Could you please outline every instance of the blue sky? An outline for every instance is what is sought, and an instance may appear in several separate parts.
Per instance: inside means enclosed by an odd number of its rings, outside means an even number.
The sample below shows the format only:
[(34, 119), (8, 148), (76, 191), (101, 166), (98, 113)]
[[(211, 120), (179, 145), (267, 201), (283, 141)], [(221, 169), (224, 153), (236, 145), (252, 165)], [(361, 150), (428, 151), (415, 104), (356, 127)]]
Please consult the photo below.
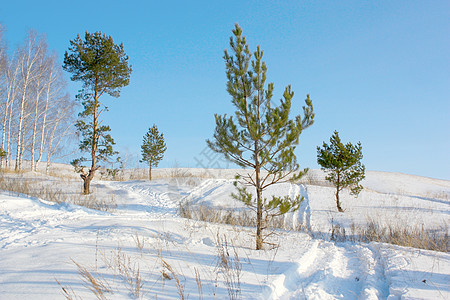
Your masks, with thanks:
[[(110, 110), (104, 117), (122, 154), (139, 155), (143, 134), (155, 123), (165, 135), (168, 149), (160, 167), (170, 167), (176, 164), (187, 167), (200, 167), (199, 161), (208, 166), (227, 167), (225, 163), (214, 160), (209, 161), (202, 152), (206, 146), (205, 140), (212, 137), (215, 125), (214, 114), (233, 113), (233, 108), (225, 88), (226, 80), (223, 54), (235, 23), (242, 27), (253, 51), (260, 44), (268, 67), (268, 81), (275, 84), (274, 100), (280, 98), (286, 85), (291, 84), (294, 93), (294, 113), (300, 113), (306, 94), (311, 94), (316, 114), (316, 123), (302, 134), (296, 153), (302, 167), (318, 168), (316, 161), (316, 147), (329, 139), (334, 130), (338, 130), (343, 141), (362, 142), (366, 169), (407, 173), (450, 180), (450, 1), (444, 1), (25, 1), (18, 0), (3, 2), (0, 8), (0, 22), (7, 27), (6, 37), (12, 49), (21, 42), (30, 28), (46, 34), (50, 48), (56, 51), (61, 59), (71, 40), (86, 31), (101, 31), (112, 36), (117, 43), (123, 42), (133, 68), (130, 85), (124, 88), (120, 98), (103, 99)], [(79, 85), (70, 82), (69, 88), (74, 97)]]

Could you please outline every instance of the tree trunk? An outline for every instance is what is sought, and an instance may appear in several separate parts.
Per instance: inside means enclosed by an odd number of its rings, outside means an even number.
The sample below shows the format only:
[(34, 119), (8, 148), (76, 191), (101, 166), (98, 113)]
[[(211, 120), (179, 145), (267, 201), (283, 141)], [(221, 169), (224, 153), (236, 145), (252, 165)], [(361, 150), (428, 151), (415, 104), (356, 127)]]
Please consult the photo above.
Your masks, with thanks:
[(16, 158), (15, 171), (18, 171), (21, 167), (21, 158), (22, 150), (23, 130), (23, 123), (24, 115), (25, 103), (26, 87), (25, 87), (21, 98), (20, 107), (20, 112), (18, 128), (17, 146), (16, 153)]
[(47, 124), (46, 123), (47, 119), (47, 115), (49, 106), (50, 90), (51, 85), (52, 81), (52, 76), (53, 72), (51, 71), (54, 69), (50, 69), (49, 81), (47, 82), (46, 103), (43, 114), (44, 114), (43, 117), (41, 131), (41, 136), (39, 154), (38, 158), (36, 161), (36, 168), (37, 166), (41, 160), (43, 154), (44, 148), (44, 141), (45, 143), (44, 137), (46, 129)]
[(262, 191), (260, 185), (260, 169), (258, 165), (255, 171), (256, 171), (256, 183), (257, 203), (257, 219), (256, 246), (256, 250), (260, 250), (263, 248), (262, 227)]
[(37, 37), (34, 33), (30, 32), (28, 36), (26, 44), (19, 55), (19, 63), (21, 70), (20, 78), (22, 81), (22, 94), (20, 98), (18, 131), (17, 136), (17, 143), (16, 160), (15, 171), (21, 169), (23, 160), (24, 140), (24, 123), (27, 116), (25, 109), (25, 104), (29, 101), (28, 97), (32, 82), (36, 79), (36, 65), (37, 61), (43, 54), (43, 49), (44, 45), (40, 41), (37, 45)]
[(50, 160), (52, 153), (52, 148), (54, 136), (56, 130), (57, 124), (55, 124), (52, 130), (51, 135), (49, 139), (49, 141), (47, 153), (47, 158), (46, 171), (46, 175), (50, 174), (49, 173), (50, 165)]
[(51, 97), (52, 99), (53, 105), (58, 102), (57, 98), (58, 94), (54, 94), (55, 98), (52, 98), (52, 94), (55, 89), (54, 82), (56, 85), (56, 89), (60, 90), (57, 84), (57, 79), (62, 75), (56, 72), (55, 65), (55, 60), (57, 59), (53, 55), (49, 61), (49, 71), (48, 76), (46, 82), (46, 94), (45, 98), (46, 102), (43, 112), (43, 117), (41, 131), (41, 137), (39, 153), (38, 159), (36, 161), (36, 166), (40, 162), (43, 155), (44, 150), (46, 142), (47, 142), (44, 138), (46, 133), (48, 124), (47, 123), (47, 116), (49, 112), (49, 107)]
[(10, 167), (12, 154), (12, 146), (11, 137), (12, 139), (11, 131), (11, 127), (13, 111), (13, 104), (11, 104), (10, 108), (8, 124), (7, 135), (7, 146), (6, 166), (8, 168)]
[[(256, 178), (255, 178), (257, 197), (257, 223), (256, 246), (256, 250), (260, 250), (263, 249), (263, 239), (262, 235), (263, 227), (263, 223), (262, 225), (263, 220), (262, 216), (263, 212), (263, 208), (262, 189), (260, 177), (260, 169), (261, 169), (259, 153), (260, 151), (259, 142), (260, 138), (258, 133), (257, 137), (252, 137), (255, 142), (254, 148), (255, 166), (255, 172)], [(256, 113), (257, 111), (258, 128), (261, 129), (261, 124), (260, 109), (261, 101), (260, 103), (261, 95), (259, 88), (258, 90), (258, 95), (257, 100), (258, 98)], [(258, 82), (262, 78), (258, 75)]]
[(337, 208), (339, 212), (343, 212), (345, 211), (341, 208), (339, 198), (339, 185), (337, 185), (336, 190), (336, 195), (335, 193), (336, 198), (336, 202)]
[[(9, 94), (8, 92), (8, 97), (6, 101), (6, 105), (5, 109), (4, 118), (2, 126), (2, 140), (1, 149), (4, 150), (5, 150), (6, 129), (7, 119), (8, 121), (9, 103)], [(3, 158), (2, 156), (0, 167), (3, 167)], [(6, 156), (7, 158), (7, 155)], [(7, 162), (7, 159), (6, 160)]]
[(39, 105), (40, 95), (42, 91), (40, 87), (41, 83), (39, 79), (36, 84), (37, 85), (36, 90), (35, 108), (34, 113), (34, 118), (32, 134), (31, 153), (31, 171), (37, 171), (37, 167), (35, 164), (35, 150), (37, 129), (39, 118)]
[(90, 183), (92, 179), (93, 178), (87, 179), (89, 178), (84, 178), (86, 179), (82, 179), (84, 180), (83, 186), (84, 192), (82, 192), (86, 195), (90, 194)]
[[(5, 166), (8, 167), (8, 161), (9, 163), (8, 157), (10, 153), (9, 147), (10, 131), (10, 127), (12, 112), (12, 108), (14, 103), (14, 99), (16, 94), (16, 82), (15, 82), (18, 70), (18, 65), (16, 65), (15, 70), (14, 76), (12, 78), (9, 70), (5, 71), (5, 72), (8, 83), (7, 97), (6, 101), (5, 108), (4, 118), (2, 126), (2, 150), (4, 150), (6, 151)], [(5, 150), (5, 146), (6, 139), (8, 139), (8, 144)], [(6, 135), (7, 131), (7, 123), (8, 125), (8, 135)], [(3, 165), (3, 157), (1, 160), (2, 167)], [(9, 124), (8, 122), (9, 119)]]
[(98, 101), (97, 88), (95, 88), (94, 101), (93, 125), (93, 132), (91, 144), (91, 159), (92, 163), (88, 174), (87, 175), (84, 173), (80, 175), (84, 182), (83, 187), (84, 191), (83, 192), (84, 195), (90, 194), (90, 183), (94, 176), (95, 172), (98, 168), (97, 164), (97, 158), (98, 138), (98, 134), (97, 130), (98, 124)]
[(95, 170), (96, 169), (91, 169), (88, 174), (86, 174), (84, 173), (79, 176), (83, 179), (83, 194), (86, 195), (90, 194), (90, 184), (94, 176)]
[(336, 195), (335, 193), (336, 198), (336, 202), (337, 208), (339, 212), (343, 212), (345, 211), (341, 208), (339, 200), (340, 184), (340, 171), (338, 170), (337, 174), (336, 191)]
[(152, 179), (152, 175), (151, 174), (152, 168), (150, 163), (149, 168), (149, 179), (151, 182)]

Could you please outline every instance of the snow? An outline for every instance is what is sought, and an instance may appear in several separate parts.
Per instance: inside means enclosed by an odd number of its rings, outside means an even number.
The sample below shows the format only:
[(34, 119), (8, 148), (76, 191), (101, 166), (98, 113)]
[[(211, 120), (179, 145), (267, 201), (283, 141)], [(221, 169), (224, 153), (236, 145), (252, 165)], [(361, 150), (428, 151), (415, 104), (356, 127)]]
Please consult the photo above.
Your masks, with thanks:
[[(215, 224), (181, 218), (178, 213), (178, 203), (188, 201), (193, 206), (204, 205), (212, 208), (246, 210), (244, 206), (229, 195), (235, 191), (233, 183), (234, 170), (188, 170), (190, 178), (170, 177), (171, 170), (159, 170), (155, 172), (155, 180), (93, 181), (96, 199), (112, 199), (117, 206), (113, 211), (105, 212), (65, 203), (58, 204), (41, 199), (11, 193), (6, 191), (0, 192), (0, 299), (64, 299), (62, 286), (75, 295), (84, 299), (96, 299), (80, 275), (75, 262), (106, 282), (110, 290), (104, 294), (107, 299), (179, 299), (178, 279), (186, 299), (227, 299), (231, 293), (245, 299), (450, 299), (450, 255), (446, 253), (373, 242), (369, 243), (337, 242), (330, 241), (331, 226), (338, 225), (350, 232), (352, 226), (364, 226), (370, 219), (383, 223), (430, 228), (446, 228), (449, 221), (450, 181), (440, 180), (396, 173), (368, 172), (364, 183), (365, 189), (357, 199), (344, 192), (342, 198), (343, 213), (336, 212), (333, 188), (326, 184), (323, 172), (312, 169), (310, 183), (281, 184), (268, 190), (265, 196), (276, 195), (304, 196), (299, 212), (286, 216), (285, 222), (291, 229), (302, 225), (311, 232), (279, 230), (270, 242), (280, 246), (260, 251), (254, 250), (254, 228)], [(76, 198), (81, 182), (71, 175), (66, 178), (59, 178), (26, 172), (20, 176), (9, 174), (3, 175), (18, 180), (34, 179), (44, 185), (55, 186)], [(139, 295), (133, 294), (132, 284), (119, 269), (119, 264), (130, 273), (138, 269), (143, 285)], [(237, 268), (224, 269), (218, 254), (222, 250)], [(200, 276), (201, 288), (195, 281)]]

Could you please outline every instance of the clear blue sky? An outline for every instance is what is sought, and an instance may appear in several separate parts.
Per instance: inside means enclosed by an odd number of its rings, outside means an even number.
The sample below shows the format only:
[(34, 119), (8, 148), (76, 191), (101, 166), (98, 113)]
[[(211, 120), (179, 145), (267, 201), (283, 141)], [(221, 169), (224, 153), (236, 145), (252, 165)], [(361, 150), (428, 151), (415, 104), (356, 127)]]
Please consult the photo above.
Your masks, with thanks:
[[(302, 134), (296, 154), (302, 167), (318, 168), (316, 161), (316, 146), (328, 140), (334, 130), (339, 130), (342, 140), (362, 143), (366, 169), (408, 173), (450, 180), (450, 1), (178, 1), (4, 1), (0, 7), (0, 22), (7, 27), (7, 38), (11, 48), (23, 40), (28, 29), (32, 28), (47, 35), (49, 45), (62, 57), (72, 39), (86, 31), (101, 31), (113, 37), (116, 42), (123, 42), (133, 68), (130, 85), (123, 89), (120, 99), (103, 99), (111, 110), (103, 117), (110, 126), (119, 151), (139, 155), (143, 135), (154, 122), (165, 135), (168, 149), (160, 167), (171, 167), (176, 160), (180, 166), (199, 167), (196, 159), (207, 161), (201, 153), (206, 147), (205, 139), (211, 138), (215, 127), (214, 113), (232, 113), (233, 109), (225, 87), (226, 81), (223, 54), (235, 23), (240, 23), (253, 51), (259, 44), (264, 51), (268, 68), (268, 81), (275, 83), (275, 99), (280, 98), (285, 86), (291, 84), (295, 94), (295, 111), (300, 113), (306, 93), (311, 94), (316, 114), (316, 123)], [(74, 97), (79, 85), (70, 82), (70, 90)]]

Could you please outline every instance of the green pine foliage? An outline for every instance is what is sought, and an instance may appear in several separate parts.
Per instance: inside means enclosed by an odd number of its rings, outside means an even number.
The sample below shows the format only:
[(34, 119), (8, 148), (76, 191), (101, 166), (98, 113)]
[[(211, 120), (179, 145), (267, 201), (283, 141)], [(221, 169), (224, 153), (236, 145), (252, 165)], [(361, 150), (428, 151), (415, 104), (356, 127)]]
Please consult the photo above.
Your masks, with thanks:
[(164, 139), (163, 133), (159, 133), (159, 131), (156, 125), (153, 125), (148, 131), (145, 135), (143, 139), (143, 143), (141, 146), (142, 158), (141, 162), (146, 162), (149, 166), (149, 180), (152, 180), (151, 172), (153, 167), (157, 167), (159, 163), (163, 158), (165, 152), (167, 148)]
[(317, 147), (317, 160), (322, 170), (327, 172), (326, 180), (332, 183), (336, 188), (336, 203), (339, 213), (344, 211), (341, 207), (339, 199), (339, 192), (345, 188), (350, 188), (351, 194), (358, 196), (363, 187), (360, 185), (360, 181), (365, 178), (365, 167), (361, 162), (362, 157), (363, 159), (362, 148), (360, 141), (357, 145), (352, 145), (351, 143), (343, 144), (337, 131), (334, 131), (334, 133), (330, 139), (330, 144), (323, 143), (322, 148)]
[[(86, 32), (83, 40), (80, 36), (70, 42), (69, 51), (65, 52), (63, 68), (72, 74), (71, 80), (83, 82), (83, 86), (76, 97), (83, 107), (83, 111), (79, 113), (79, 117), (75, 125), (81, 138), (79, 149), (89, 155), (76, 159), (72, 162), (84, 182), (84, 194), (90, 194), (90, 183), (99, 167), (98, 162), (108, 162), (111, 157), (118, 153), (113, 150), (114, 141), (110, 134), (110, 127), (101, 123), (100, 115), (109, 109), (99, 100), (102, 95), (107, 94), (113, 97), (119, 97), (121, 89), (129, 84), (130, 75), (132, 70), (128, 63), (128, 56), (125, 54), (123, 44), (115, 45), (112, 37), (98, 32), (92, 33)], [(84, 164), (87, 160), (91, 163), (87, 174), (84, 170)]]
[[(290, 85), (286, 87), (282, 98), (277, 106), (272, 100), (274, 83), (266, 83), (267, 66), (262, 59), (263, 53), (259, 46), (254, 53), (250, 52), (246, 39), (242, 34), (242, 29), (236, 24), (230, 41), (231, 55), (226, 49), (224, 57), (226, 65), (227, 89), (236, 110), (234, 116), (221, 115), (215, 114), (216, 127), (213, 140), (207, 140), (208, 146), (214, 151), (222, 154), (230, 161), (242, 167), (254, 170), (245, 176), (237, 177), (236, 185), (238, 193), (233, 196), (254, 209), (257, 215), (256, 249), (262, 249), (264, 238), (262, 232), (268, 226), (267, 220), (274, 216), (298, 209), (302, 198), (291, 199), (287, 197), (276, 197), (269, 199), (263, 198), (263, 191), (271, 185), (290, 180), (297, 180), (306, 173), (307, 169), (297, 172), (299, 168), (294, 152), (299, 141), (299, 137), (302, 131), (313, 124), (314, 116), (312, 102), (308, 94), (303, 109), (303, 114), (290, 118), (292, 99), (294, 95)], [(251, 186), (255, 188), (256, 198), (247, 190), (245, 186)]]

